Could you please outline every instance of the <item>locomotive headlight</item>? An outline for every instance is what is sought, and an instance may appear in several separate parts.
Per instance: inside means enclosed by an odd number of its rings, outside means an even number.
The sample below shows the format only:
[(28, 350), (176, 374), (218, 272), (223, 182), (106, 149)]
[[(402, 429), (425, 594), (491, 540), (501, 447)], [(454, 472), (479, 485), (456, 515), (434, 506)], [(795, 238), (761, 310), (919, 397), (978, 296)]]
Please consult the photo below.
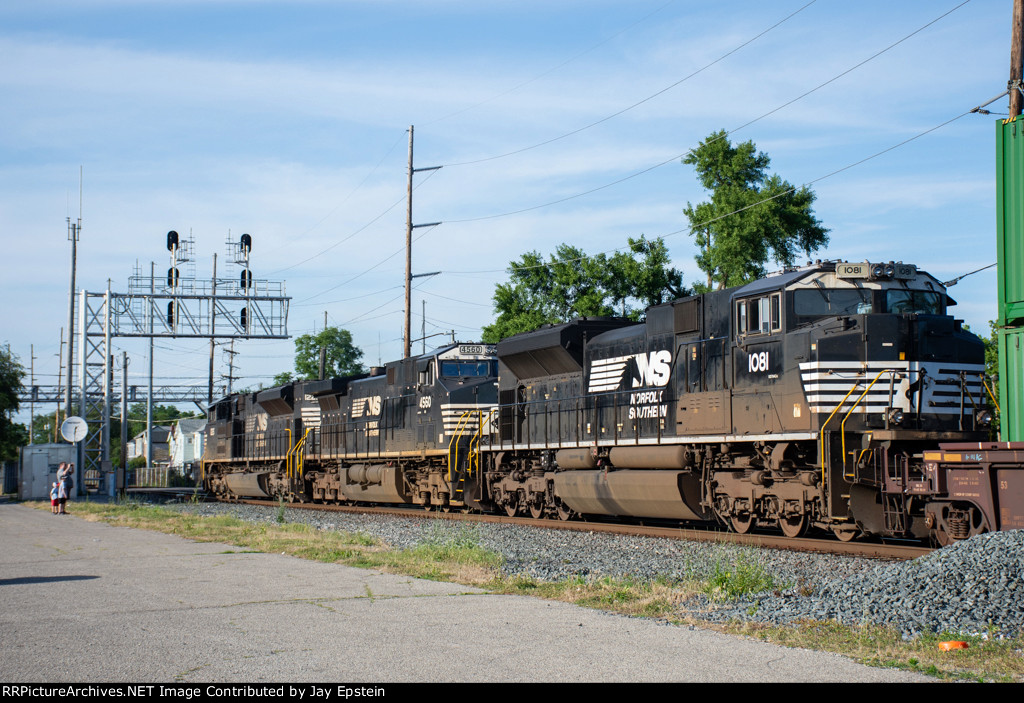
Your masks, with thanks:
[(888, 412), (888, 420), (891, 425), (901, 425), (904, 419), (904, 414), (902, 410), (898, 408), (891, 408)]
[(895, 275), (895, 266), (891, 263), (884, 266), (884, 275), (890, 278)]
[(982, 427), (988, 427), (992, 423), (993, 417), (991, 413), (987, 410), (982, 409), (977, 412), (975, 418), (978, 425)]

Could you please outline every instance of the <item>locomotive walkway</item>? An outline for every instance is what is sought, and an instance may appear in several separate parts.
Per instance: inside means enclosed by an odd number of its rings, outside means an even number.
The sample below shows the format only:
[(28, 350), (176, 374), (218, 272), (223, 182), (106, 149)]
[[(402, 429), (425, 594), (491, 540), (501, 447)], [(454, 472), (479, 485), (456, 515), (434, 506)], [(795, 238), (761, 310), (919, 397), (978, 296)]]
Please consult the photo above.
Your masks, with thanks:
[(474, 588), (243, 550), (223, 544), (196, 543), (170, 535), (87, 522), (72, 515), (59, 516), (17, 504), (0, 501), (0, 648), (0, 681), (48, 683), (120, 682), (298, 682), (321, 683), (463, 682), (905, 682), (931, 680), (919, 675), (858, 665), (840, 656), (793, 649), (524, 597), (489, 595)]

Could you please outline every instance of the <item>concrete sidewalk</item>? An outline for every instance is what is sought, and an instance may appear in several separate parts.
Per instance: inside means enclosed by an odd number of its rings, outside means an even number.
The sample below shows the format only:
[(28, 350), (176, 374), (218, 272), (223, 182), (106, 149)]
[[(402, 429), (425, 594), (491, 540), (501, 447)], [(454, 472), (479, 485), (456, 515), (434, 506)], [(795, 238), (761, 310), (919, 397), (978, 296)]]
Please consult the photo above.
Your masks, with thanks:
[(919, 675), (858, 665), (838, 656), (775, 646), (685, 627), (677, 627), (524, 597), (489, 595), (477, 589), (270, 554), (250, 553), (224, 544), (198, 543), (163, 534), (104, 525), (11, 503), (0, 503), (0, 627), (0, 679), (4, 682), (314, 682), (904, 682), (932, 680)]

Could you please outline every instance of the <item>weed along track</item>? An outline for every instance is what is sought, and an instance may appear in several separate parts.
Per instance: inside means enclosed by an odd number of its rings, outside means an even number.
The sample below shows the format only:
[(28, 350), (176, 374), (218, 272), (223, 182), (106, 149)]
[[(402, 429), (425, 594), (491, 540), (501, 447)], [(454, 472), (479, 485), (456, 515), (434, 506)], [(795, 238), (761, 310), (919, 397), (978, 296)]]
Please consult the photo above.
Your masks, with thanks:
[[(838, 542), (833, 540), (784, 538), (773, 534), (749, 534), (741, 535), (704, 526), (696, 528), (661, 526), (615, 522), (566, 521), (558, 522), (521, 517), (513, 517), (468, 513), (441, 512), (427, 513), (421, 510), (396, 507), (329, 505), (290, 503), (286, 509), (389, 515), (412, 519), (440, 519), (456, 522), (510, 524), (546, 529), (717, 542), (747, 546), (896, 560), (912, 559), (930, 553), (933, 549), (912, 544), (894, 544), (862, 542)], [(270, 501), (247, 500), (239, 502), (284, 510), (284, 503)]]

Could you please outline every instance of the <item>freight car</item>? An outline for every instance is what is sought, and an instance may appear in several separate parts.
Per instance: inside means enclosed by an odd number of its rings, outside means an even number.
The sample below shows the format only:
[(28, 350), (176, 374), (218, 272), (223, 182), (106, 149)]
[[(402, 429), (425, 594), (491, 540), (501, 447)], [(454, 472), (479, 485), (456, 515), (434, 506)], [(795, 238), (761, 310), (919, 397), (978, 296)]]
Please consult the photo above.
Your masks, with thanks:
[(1024, 528), (1024, 447), (987, 443), (991, 418), (985, 398), (983, 343), (946, 312), (954, 303), (938, 279), (903, 263), (820, 262), (738, 287), (685, 298), (649, 308), (643, 323), (619, 318), (582, 319), (510, 337), (494, 347), (457, 345), (388, 365), (365, 377), (296, 383), (256, 394), (227, 398), (211, 407), (206, 470), (206, 486), (222, 497), (281, 496), (291, 499), (404, 503), (569, 519), (579, 514), (683, 521), (717, 521), (740, 533), (768, 527), (796, 537), (813, 528), (846, 540), (862, 535), (930, 538), (943, 545), (987, 530)]

